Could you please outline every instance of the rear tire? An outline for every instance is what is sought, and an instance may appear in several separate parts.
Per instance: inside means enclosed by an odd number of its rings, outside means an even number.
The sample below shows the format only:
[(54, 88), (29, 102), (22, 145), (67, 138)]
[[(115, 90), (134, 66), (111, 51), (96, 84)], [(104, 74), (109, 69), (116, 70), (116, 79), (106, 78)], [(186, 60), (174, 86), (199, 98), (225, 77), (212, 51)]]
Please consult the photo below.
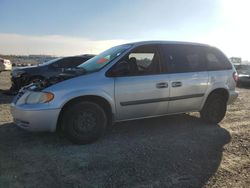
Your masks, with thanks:
[(61, 123), (62, 130), (64, 134), (68, 139), (74, 143), (79, 144), (87, 144), (95, 141), (104, 134), (107, 124), (107, 117), (105, 112), (102, 107), (95, 103), (93, 102), (83, 101), (81, 102), (75, 103), (66, 108), (62, 115)]
[(208, 97), (204, 106), (200, 113), (201, 118), (207, 122), (212, 123), (217, 123), (221, 122), (224, 117), (226, 113), (227, 107), (227, 98), (224, 96), (220, 94), (215, 93), (213, 94), (212, 94)]

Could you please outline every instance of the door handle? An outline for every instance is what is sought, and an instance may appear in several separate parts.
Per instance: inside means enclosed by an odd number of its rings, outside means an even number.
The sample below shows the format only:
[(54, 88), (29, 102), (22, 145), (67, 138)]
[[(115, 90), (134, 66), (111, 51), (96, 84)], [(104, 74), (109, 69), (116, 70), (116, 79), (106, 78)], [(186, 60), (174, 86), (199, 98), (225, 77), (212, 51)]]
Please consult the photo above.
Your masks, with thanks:
[(166, 82), (160, 82), (162, 83), (158, 83), (157, 82), (156, 87), (160, 89), (163, 88), (168, 88), (168, 83)]
[(172, 87), (181, 87), (182, 86), (182, 82), (172, 82), (171, 86), (172, 84)]

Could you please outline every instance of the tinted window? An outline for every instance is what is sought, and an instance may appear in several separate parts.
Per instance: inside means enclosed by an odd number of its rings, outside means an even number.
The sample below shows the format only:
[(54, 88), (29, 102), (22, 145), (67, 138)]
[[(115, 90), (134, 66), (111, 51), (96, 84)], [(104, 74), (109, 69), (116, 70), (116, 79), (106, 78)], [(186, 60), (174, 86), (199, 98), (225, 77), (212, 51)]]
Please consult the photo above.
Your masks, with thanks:
[(72, 65), (73, 67), (77, 67), (79, 65), (83, 63), (89, 59), (91, 58), (88, 58), (84, 57), (86, 58), (80, 57), (74, 57), (72, 60)]
[(50, 65), (54, 63), (63, 59), (64, 58), (55, 58), (57, 59), (53, 59), (49, 61), (39, 64), (41, 66), (45, 66)]
[(231, 63), (229, 61), (225, 55), (223, 54), (218, 50), (214, 48), (207, 48), (206, 51), (206, 57), (208, 70), (220, 70), (231, 69), (232, 67)]
[(190, 72), (205, 71), (206, 69), (206, 64), (204, 56), (204, 52), (202, 47), (190, 45), (162, 45), (163, 54), (164, 58), (164, 63), (168, 64), (167, 65), (168, 72), (173, 73)]
[(76, 57), (68, 57), (64, 58), (59, 60), (60, 61), (55, 62), (58, 66), (60, 68), (71, 68), (75, 67), (80, 64), (82, 64), (78, 61), (82, 61), (82, 58)]
[[(155, 45), (145, 45), (134, 49), (124, 57), (122, 61), (124, 61), (128, 63), (129, 67), (129, 73), (123, 73), (125, 74), (120, 76), (133, 76), (146, 75), (159, 74), (160, 72), (160, 58), (159, 54)], [(119, 65), (120, 64), (116, 65), (119, 66)]]

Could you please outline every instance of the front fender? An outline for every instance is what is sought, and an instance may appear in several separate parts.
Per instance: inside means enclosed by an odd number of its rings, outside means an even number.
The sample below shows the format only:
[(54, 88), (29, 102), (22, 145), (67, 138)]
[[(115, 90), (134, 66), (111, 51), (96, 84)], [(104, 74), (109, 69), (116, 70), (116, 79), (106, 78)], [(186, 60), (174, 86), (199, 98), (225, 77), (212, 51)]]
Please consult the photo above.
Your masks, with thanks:
[(54, 102), (53, 100), (53, 105), (49, 105), (51, 106), (55, 106), (55, 108), (62, 108), (66, 103), (75, 98), (87, 96), (95, 96), (100, 97), (106, 100), (110, 105), (112, 109), (112, 113), (115, 113), (115, 103), (113, 99), (114, 97), (108, 93), (102, 90), (91, 90), (87, 89), (89, 90), (78, 90), (72, 91), (68, 93), (63, 94), (59, 96), (56, 96)]

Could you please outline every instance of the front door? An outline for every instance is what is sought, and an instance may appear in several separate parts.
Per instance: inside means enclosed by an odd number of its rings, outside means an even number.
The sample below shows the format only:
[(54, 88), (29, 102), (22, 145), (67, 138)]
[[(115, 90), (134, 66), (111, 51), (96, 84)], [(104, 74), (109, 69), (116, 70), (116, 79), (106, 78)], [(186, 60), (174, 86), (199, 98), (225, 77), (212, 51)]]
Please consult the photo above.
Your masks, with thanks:
[[(162, 74), (162, 70), (160, 56), (156, 45), (146, 45), (134, 49), (128, 54), (124, 57), (122, 61), (128, 62), (129, 66), (129, 72), (125, 74), (115, 77), (115, 96), (117, 113), (116, 120), (124, 120), (144, 117), (161, 115), (166, 114), (168, 109), (169, 89), (169, 76), (166, 74)], [(119, 61), (118, 64), (119, 67)]]

